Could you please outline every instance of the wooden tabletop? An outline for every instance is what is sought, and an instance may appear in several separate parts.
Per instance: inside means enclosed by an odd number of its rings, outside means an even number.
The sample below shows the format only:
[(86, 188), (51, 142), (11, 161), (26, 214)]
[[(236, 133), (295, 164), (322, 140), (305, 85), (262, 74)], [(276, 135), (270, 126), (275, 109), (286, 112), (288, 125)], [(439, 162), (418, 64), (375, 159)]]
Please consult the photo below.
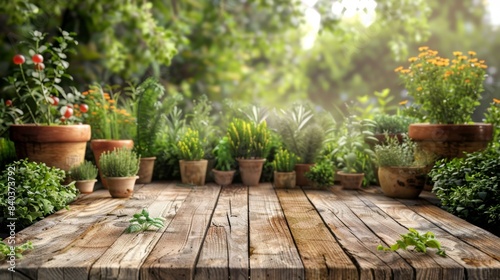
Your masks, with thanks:
[[(36, 249), (25, 254), (24, 260), (16, 260), (15, 273), (9, 272), (7, 263), (0, 265), (0, 279), (176, 279), (405, 279), (500, 279), (500, 238), (447, 213), (423, 198), (415, 200), (399, 200), (386, 197), (376, 188), (360, 191), (343, 190), (337, 185), (326, 190), (310, 189), (275, 189), (268, 183), (249, 187), (238, 185), (222, 187), (211, 184), (201, 187), (180, 186), (173, 182), (156, 182), (146, 185), (138, 185), (131, 199), (113, 199), (106, 190), (100, 190), (88, 195), (82, 195), (66, 210), (60, 211), (22, 231), (17, 233), (18, 243), (31, 239)], [(447, 258), (439, 257), (432, 248), (426, 254), (413, 251), (383, 252), (375, 250), (378, 244), (392, 245), (410, 227), (422, 232), (433, 231), (448, 254)], [(146, 208), (153, 217), (161, 216), (166, 219), (165, 227), (159, 230), (128, 234), (124, 232), (132, 215)]]

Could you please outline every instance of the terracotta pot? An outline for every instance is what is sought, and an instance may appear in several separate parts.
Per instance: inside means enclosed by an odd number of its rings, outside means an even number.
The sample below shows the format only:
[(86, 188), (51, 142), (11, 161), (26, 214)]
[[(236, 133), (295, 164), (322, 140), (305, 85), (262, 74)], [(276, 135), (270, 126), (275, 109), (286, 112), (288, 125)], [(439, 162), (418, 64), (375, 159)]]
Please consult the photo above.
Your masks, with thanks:
[(262, 172), (263, 166), (266, 159), (237, 159), (239, 165), (239, 169), (243, 185), (252, 186), (258, 186)]
[(134, 191), (135, 183), (138, 177), (139, 176), (133, 176), (131, 177), (107, 177), (108, 189), (109, 192), (113, 198), (127, 198), (132, 196)]
[(296, 186), (296, 173), (295, 171), (289, 172), (279, 172), (275, 171), (274, 174), (274, 187), (277, 188), (295, 188)]
[(417, 198), (423, 190), (427, 177), (427, 172), (425, 167), (379, 167), (378, 171), (381, 189), (386, 196), (397, 198)]
[(310, 171), (310, 168), (315, 165), (313, 164), (296, 164), (294, 170), (295, 168), (296, 176), (296, 185), (299, 186), (312, 186), (312, 182), (305, 177), (305, 173)]
[(338, 174), (340, 177), (340, 183), (344, 190), (345, 189), (353, 190), (357, 190), (361, 189), (362, 184), (364, 177), (364, 173), (347, 173), (340, 171), (339, 170)]
[(409, 127), (409, 137), (418, 144), (419, 147), (425, 151), (433, 153), (439, 158), (448, 158), (463, 157), (465, 152), (473, 152), (485, 149), (492, 138), (493, 128), (491, 124), (482, 123), (458, 125), (450, 124), (420, 124), (411, 124)]
[(212, 169), (214, 179), (215, 183), (222, 186), (226, 186), (232, 184), (234, 178), (235, 170), (223, 171)]
[(94, 180), (79, 180), (75, 182), (75, 186), (79, 189), (80, 193), (85, 194), (87, 194), (92, 193), (95, 185), (96, 179), (92, 179)]
[(155, 159), (156, 161), (156, 157), (146, 157), (140, 159), (139, 169), (138, 173), (139, 179), (135, 182), (142, 184), (151, 183), (153, 174)]
[(19, 159), (27, 158), (31, 161), (42, 162), (51, 167), (56, 167), (68, 172), (72, 166), (80, 164), (84, 161), (87, 140), (89, 142), (91, 135), (91, 129), (89, 125), (54, 125), (50, 126), (44, 125), (27, 124), (23, 125), (10, 125), (10, 138), (15, 144), (16, 154)]
[(102, 153), (108, 151), (112, 151), (116, 148), (126, 147), (127, 148), (132, 149), (134, 145), (133, 140), (118, 140), (96, 139), (92, 139), (90, 145), (91, 143), (91, 148), (93, 152), (96, 163), (99, 170), (99, 176), (103, 187), (107, 189), (108, 185), (106, 181), (100, 170), (100, 166), (99, 161)]
[(183, 184), (189, 184), (199, 186), (205, 185), (206, 172), (207, 168), (208, 162), (207, 160), (200, 160), (192, 161), (180, 160), (179, 163), (180, 166), (181, 180)]

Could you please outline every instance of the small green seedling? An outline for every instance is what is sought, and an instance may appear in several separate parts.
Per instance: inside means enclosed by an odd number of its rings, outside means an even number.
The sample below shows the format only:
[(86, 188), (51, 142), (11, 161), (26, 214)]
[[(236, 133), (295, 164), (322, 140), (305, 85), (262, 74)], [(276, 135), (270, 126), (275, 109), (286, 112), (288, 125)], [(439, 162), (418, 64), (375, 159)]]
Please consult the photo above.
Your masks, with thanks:
[(430, 231), (424, 234), (421, 234), (414, 229), (409, 227), (409, 232), (406, 234), (401, 234), (401, 239), (396, 241), (397, 242), (389, 247), (389, 248), (382, 245), (377, 246), (377, 250), (390, 251), (395, 251), (399, 249), (407, 250), (409, 246), (414, 246), (415, 251), (420, 252), (426, 253), (427, 248), (433, 248), (437, 249), (436, 255), (437, 254), (442, 257), (446, 257), (446, 252), (443, 250), (439, 241), (435, 239), (435, 235)]
[(128, 222), (132, 223), (126, 228), (125, 232), (128, 233), (132, 233), (142, 231), (150, 230), (151, 227), (155, 227), (158, 229), (164, 227), (164, 223), (165, 219), (161, 217), (153, 218), (150, 217), (148, 212), (145, 208), (139, 213), (137, 213), (133, 215), (133, 219), (132, 219)]
[(23, 257), (23, 253), (30, 250), (34, 249), (34, 247), (31, 241), (28, 241), (24, 244), (11, 247), (10, 242), (8, 241), (2, 241), (2, 239), (0, 239), (0, 261), (2, 261), (11, 258), (9, 257), (14, 257), (17, 259), (22, 259)]

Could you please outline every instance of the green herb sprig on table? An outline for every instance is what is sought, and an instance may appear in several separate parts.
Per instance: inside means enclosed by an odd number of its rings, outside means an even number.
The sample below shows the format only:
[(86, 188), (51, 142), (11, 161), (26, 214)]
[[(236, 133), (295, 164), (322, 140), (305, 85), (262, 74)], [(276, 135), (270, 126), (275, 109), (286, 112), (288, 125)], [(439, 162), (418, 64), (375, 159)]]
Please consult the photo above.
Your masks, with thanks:
[(376, 250), (391, 251), (395, 251), (399, 249), (407, 250), (409, 246), (414, 246), (415, 251), (419, 252), (426, 253), (427, 248), (436, 248), (437, 250), (436, 254), (443, 257), (446, 257), (446, 252), (443, 250), (439, 241), (435, 239), (435, 235), (430, 231), (424, 234), (421, 234), (413, 228), (409, 228), (409, 232), (406, 234), (401, 234), (401, 239), (396, 241), (397, 242), (389, 247), (384, 247), (383, 245), (379, 245)]
[[(27, 241), (27, 242), (21, 245), (18, 245), (14, 247), (15, 258), (18, 259), (22, 259), (23, 257), (22, 253), (34, 249), (34, 247), (31, 241)], [(11, 246), (8, 245), (9, 242), (3, 241), (0, 238), (0, 262), (9, 258), (10, 254), (12, 254)]]
[(139, 213), (137, 213), (133, 215), (133, 219), (132, 219), (128, 222), (132, 223), (125, 229), (126, 233), (132, 233), (136, 232), (149, 230), (151, 227), (155, 227), (159, 229), (164, 227), (164, 223), (165, 219), (161, 217), (153, 218), (149, 216), (149, 212), (145, 209), (144, 209)]

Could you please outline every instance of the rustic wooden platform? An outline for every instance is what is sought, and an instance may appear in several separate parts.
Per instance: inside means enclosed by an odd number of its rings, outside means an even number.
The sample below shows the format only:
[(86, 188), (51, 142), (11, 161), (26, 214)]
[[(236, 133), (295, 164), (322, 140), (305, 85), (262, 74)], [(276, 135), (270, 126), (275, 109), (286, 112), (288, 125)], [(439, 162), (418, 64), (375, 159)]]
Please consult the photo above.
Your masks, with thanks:
[[(377, 188), (363, 191), (348, 191), (336, 186), (326, 190), (303, 189), (277, 190), (267, 183), (249, 187), (237, 185), (222, 188), (212, 184), (201, 187), (178, 186), (175, 182), (157, 182), (147, 185), (137, 185), (133, 199), (112, 199), (105, 189), (81, 196), (71, 206), (70, 210), (62, 210), (18, 233), (19, 241), (32, 240), (37, 249), (26, 254), (25, 259), (16, 261), (16, 273), (9, 272), (5, 263), (0, 268), (0, 279), (71, 279), (286, 279), (500, 279), (500, 238), (445, 212), (422, 198), (417, 200), (398, 200), (385, 197)], [(375, 250), (378, 244), (393, 244), (410, 226), (422, 232), (433, 231), (450, 256), (444, 259), (431, 251), (426, 254), (411, 251), (383, 252)], [(152, 215), (166, 217), (166, 227), (160, 230), (131, 234), (123, 233), (131, 216), (146, 207)]]

